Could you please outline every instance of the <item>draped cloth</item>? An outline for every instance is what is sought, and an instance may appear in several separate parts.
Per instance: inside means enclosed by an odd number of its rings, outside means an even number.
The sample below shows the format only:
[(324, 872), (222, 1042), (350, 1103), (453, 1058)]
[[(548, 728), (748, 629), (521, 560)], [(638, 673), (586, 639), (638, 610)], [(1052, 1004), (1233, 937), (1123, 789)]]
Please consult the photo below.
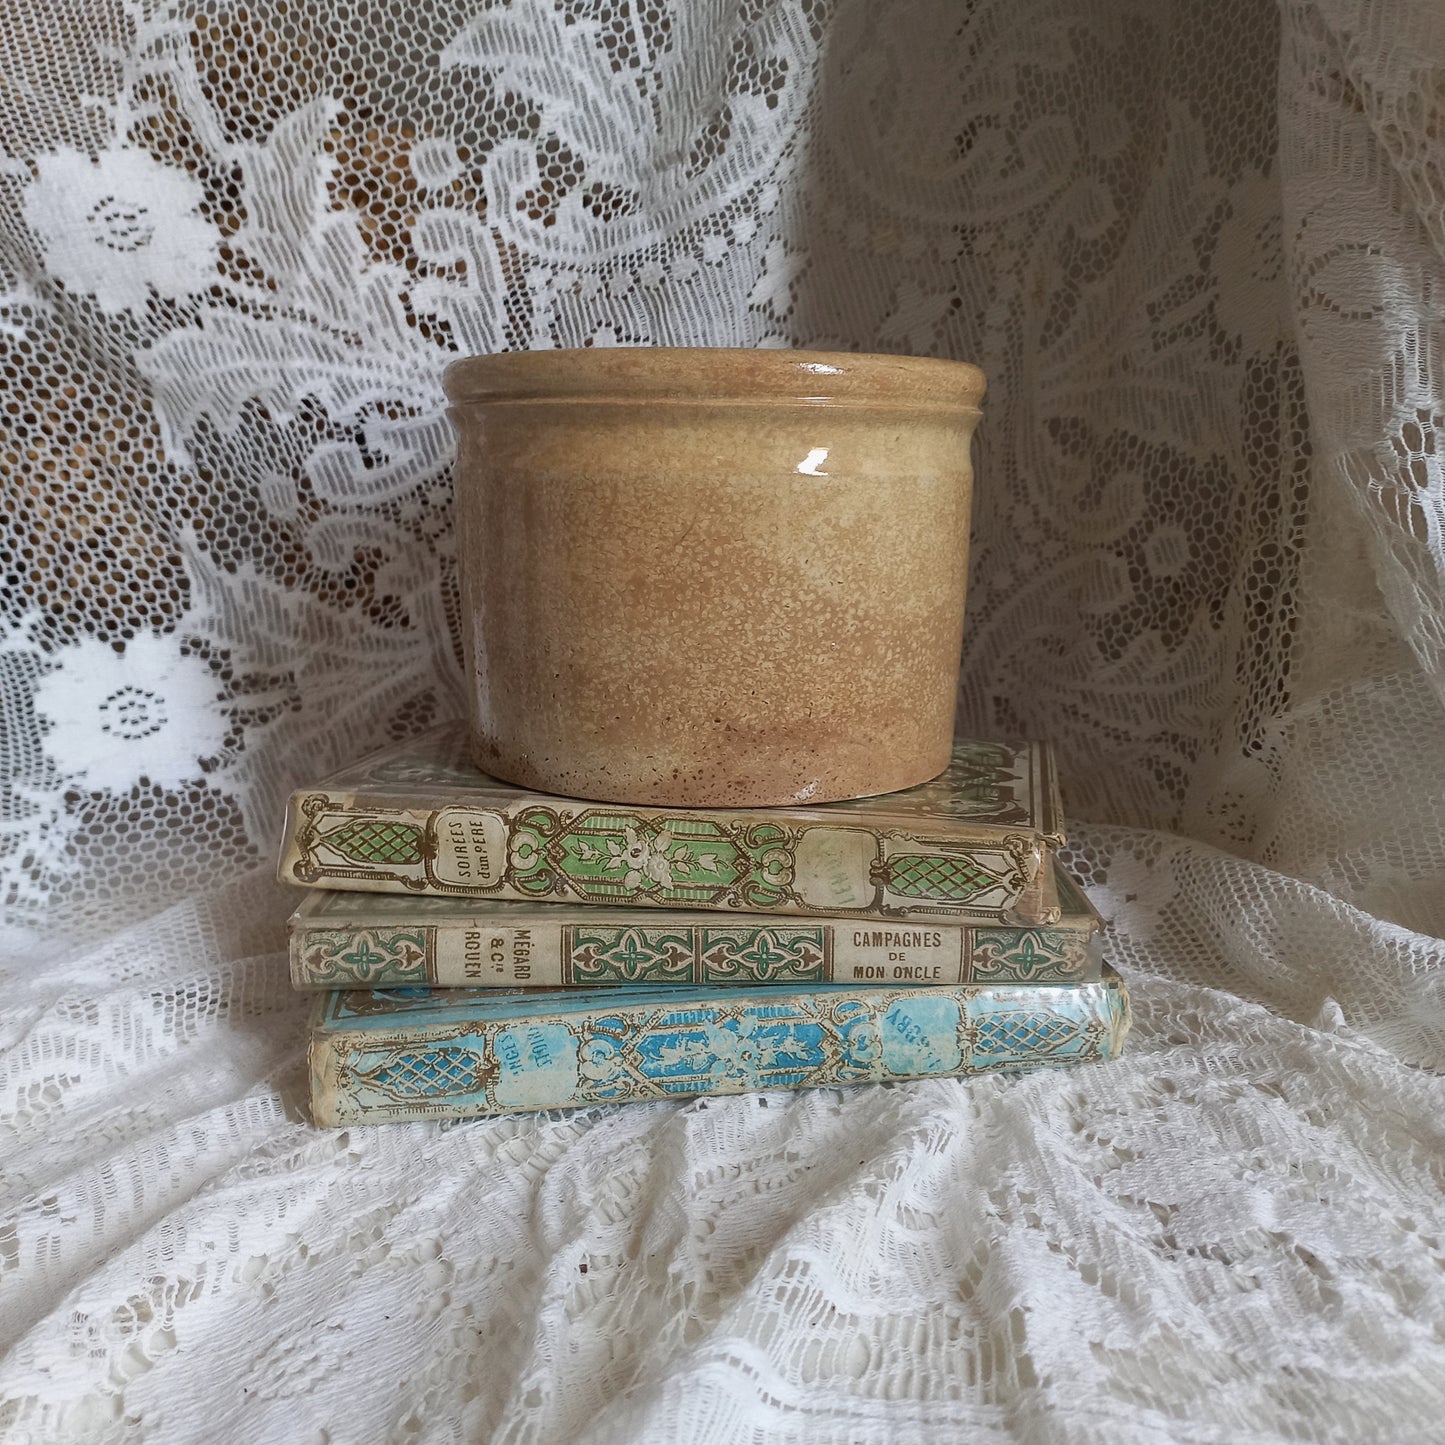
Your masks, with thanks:
[[(1445, 1048), (1445, 13), (1435, 0), (1286, 0), (1257, 3), (868, 0), (25, 0), (0, 12), (0, 513), (6, 580), (0, 599), (0, 1437), (8, 1441), (1232, 1441), (1438, 1440), (1444, 1414)], [(1111, 923), (1107, 953), (1132, 986), (1138, 1022), (1120, 1063), (1027, 1075), (323, 1133), (305, 1118), (305, 1001), (288, 991), (280, 925), (294, 898), (270, 879), (286, 792), (463, 709), (443, 366), (455, 354), (586, 345), (778, 346), (903, 352), (974, 360), (990, 378), (980, 434), (959, 729), (1055, 742), (1071, 821), (1069, 864)]]

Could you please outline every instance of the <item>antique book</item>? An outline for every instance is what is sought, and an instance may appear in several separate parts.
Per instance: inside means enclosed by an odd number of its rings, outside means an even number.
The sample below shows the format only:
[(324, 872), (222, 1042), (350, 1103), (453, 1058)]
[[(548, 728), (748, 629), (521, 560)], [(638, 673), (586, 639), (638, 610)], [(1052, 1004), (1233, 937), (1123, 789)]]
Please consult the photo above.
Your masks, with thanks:
[(648, 809), (531, 794), (482, 774), (467, 760), (465, 726), (457, 722), (381, 752), (290, 798), (279, 868), (282, 881), (332, 889), (712, 911), (1039, 924), (1058, 917), (1045, 860), (1063, 840), (1061, 813), (1050, 748), (960, 740), (950, 766), (937, 780), (899, 793), (823, 805), (739, 810)]
[(897, 985), (989, 983), (1067, 984), (1097, 980), (1102, 958), (1099, 917), (1075, 883), (1054, 866), (1061, 915), (1055, 925), (1020, 926), (787, 916), (729, 915), (703, 911), (647, 911), (445, 897), (411, 897), (312, 890), (289, 920), (291, 978), (301, 990), (411, 986), (518, 988), (594, 987), (613, 985), (729, 985), (873, 982)]
[(1108, 966), (1098, 982), (1051, 988), (1023, 985), (898, 988), (844, 985), (656, 989), (331, 991), (317, 999), (309, 1052), (312, 1117), (322, 1126), (430, 1118), (452, 1118), (631, 1101), (945, 1076), (1112, 1058), (1120, 1053), (1130, 1022), (1128, 991)]

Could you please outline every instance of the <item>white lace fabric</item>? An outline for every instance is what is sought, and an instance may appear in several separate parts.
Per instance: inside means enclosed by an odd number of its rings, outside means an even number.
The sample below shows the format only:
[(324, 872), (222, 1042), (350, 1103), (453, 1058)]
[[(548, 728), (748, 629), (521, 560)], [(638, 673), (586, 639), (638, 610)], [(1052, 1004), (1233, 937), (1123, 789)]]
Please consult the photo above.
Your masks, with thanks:
[[(1445, 295), (1445, 19), (1433, 0), (1122, 4), (680, 0), (247, 0), (31, 0), (0, 13), (0, 523), (7, 580), (0, 603), (0, 1440), (105, 1441), (1438, 1441), (1445, 1418), (1445, 1109), (1445, 432), (1439, 299)], [(1132, 985), (1137, 1026), (1120, 1063), (1047, 1074), (325, 1133), (305, 1120), (304, 1002), (287, 989), (279, 926), (293, 900), (268, 875), (289, 788), (462, 707), (442, 365), (456, 353), (592, 344), (812, 346), (960, 356), (986, 369), (960, 727), (1056, 741), (1074, 830), (1070, 863), (1112, 923), (1108, 952)]]

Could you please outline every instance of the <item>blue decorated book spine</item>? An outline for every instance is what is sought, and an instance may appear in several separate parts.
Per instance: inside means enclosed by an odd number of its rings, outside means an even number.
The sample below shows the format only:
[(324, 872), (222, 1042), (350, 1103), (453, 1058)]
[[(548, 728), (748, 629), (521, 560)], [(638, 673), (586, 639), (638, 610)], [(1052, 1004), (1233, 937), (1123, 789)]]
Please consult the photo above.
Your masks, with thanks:
[(1128, 990), (1108, 967), (1099, 982), (1043, 989), (1036, 985), (888, 988), (835, 985), (804, 989), (660, 988), (537, 991), (452, 990), (336, 991), (319, 999), (310, 1048), (312, 1115), (323, 1127), (430, 1118), (461, 1118), (554, 1108), (972, 1074), (1027, 1067), (1110, 1059), (1120, 1054), (1130, 1023)]

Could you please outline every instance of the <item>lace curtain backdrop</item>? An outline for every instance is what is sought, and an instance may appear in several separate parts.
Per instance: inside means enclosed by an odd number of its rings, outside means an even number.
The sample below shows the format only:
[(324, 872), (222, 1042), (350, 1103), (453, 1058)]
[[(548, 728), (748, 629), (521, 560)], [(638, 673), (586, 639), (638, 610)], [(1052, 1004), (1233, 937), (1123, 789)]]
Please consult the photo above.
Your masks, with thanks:
[[(0, 1438), (9, 1441), (1139, 1441), (1438, 1441), (1445, 1412), (1445, 1084), (1445, 83), (1445, 13), (1436, 0), (1115, 0), (410, 0), (19, 0), (0, 13), (0, 438), (6, 579), (0, 623), (0, 984)], [(287, 988), (280, 927), (293, 899), (270, 876), (289, 789), (462, 709), (447, 426), (438, 373), (454, 354), (585, 345), (731, 345), (879, 350), (972, 359), (986, 370), (959, 727), (1056, 742), (1071, 820), (1070, 864), (1112, 924), (1108, 952), (1133, 987), (1137, 1027), (1122, 1062), (1075, 1071), (327, 1133), (305, 1117), (304, 1001)]]

